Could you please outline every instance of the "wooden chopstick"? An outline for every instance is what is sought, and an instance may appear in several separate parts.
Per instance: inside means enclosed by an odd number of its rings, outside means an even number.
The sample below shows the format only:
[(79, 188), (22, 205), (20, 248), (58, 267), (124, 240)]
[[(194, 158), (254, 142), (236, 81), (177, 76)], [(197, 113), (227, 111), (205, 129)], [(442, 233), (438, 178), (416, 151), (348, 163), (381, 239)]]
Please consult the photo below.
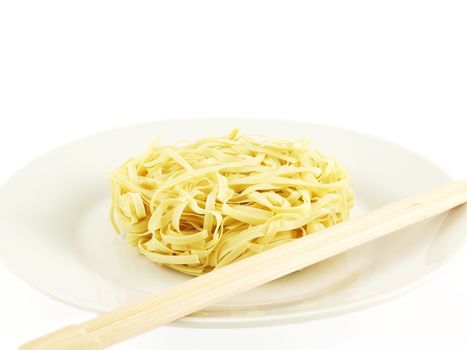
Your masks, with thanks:
[(180, 284), (163, 293), (145, 298), (140, 301), (117, 310), (106, 313), (81, 324), (68, 327), (37, 339), (21, 346), (21, 350), (96, 350), (101, 349), (156, 327), (169, 323), (226, 298), (263, 284), (372, 240), (446, 211), (467, 202), (467, 180), (455, 182), (423, 194), (414, 196), (391, 204), (362, 215), (356, 218), (264, 252)]

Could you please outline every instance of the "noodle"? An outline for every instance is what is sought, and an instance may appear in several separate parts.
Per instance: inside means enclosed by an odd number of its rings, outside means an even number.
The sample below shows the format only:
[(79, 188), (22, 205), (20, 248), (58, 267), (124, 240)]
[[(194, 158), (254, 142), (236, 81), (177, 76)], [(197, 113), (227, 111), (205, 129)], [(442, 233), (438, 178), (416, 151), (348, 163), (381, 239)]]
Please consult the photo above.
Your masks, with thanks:
[(349, 187), (348, 175), (340, 163), (311, 148), (307, 140), (280, 140), (261, 137), (240, 136), (237, 128), (226, 137), (207, 137), (192, 143), (179, 143), (173, 146), (163, 146), (153, 145), (140, 156), (129, 160), (111, 174), (112, 188), (111, 220), (117, 232), (123, 232), (128, 242), (137, 249), (151, 261), (191, 275), (199, 275), (241, 259), (346, 220), (353, 205), (353, 193)]

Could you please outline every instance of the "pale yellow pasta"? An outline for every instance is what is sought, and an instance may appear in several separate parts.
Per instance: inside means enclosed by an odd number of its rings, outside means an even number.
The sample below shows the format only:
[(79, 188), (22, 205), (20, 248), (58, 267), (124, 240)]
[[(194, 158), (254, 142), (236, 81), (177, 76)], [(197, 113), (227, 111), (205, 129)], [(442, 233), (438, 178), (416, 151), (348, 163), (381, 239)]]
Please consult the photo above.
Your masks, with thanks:
[(353, 193), (349, 186), (348, 175), (340, 163), (311, 147), (306, 139), (284, 140), (254, 136), (240, 136), (237, 128), (226, 137), (207, 137), (192, 143), (181, 143), (171, 146), (152, 145), (141, 156), (130, 159), (112, 173), (112, 198), (111, 219), (117, 232), (123, 232), (127, 240), (151, 261), (191, 275), (199, 275), (241, 259), (346, 220), (353, 205)]

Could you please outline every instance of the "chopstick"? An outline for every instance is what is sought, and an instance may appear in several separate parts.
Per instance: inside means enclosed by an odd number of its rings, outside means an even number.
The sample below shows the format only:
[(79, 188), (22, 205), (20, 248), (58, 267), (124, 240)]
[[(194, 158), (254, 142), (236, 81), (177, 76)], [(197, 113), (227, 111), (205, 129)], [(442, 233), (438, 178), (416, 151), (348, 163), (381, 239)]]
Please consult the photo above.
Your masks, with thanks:
[(21, 350), (95, 350), (102, 349), (151, 329), (171, 322), (219, 301), (281, 277), (362, 244), (441, 213), (467, 202), (467, 180), (446, 185), (425, 193), (401, 200), (361, 215), (356, 218), (282, 245), (180, 284), (163, 293), (145, 298), (137, 302), (114, 311), (108, 312), (81, 324), (70, 326), (32, 341), (20, 347)]

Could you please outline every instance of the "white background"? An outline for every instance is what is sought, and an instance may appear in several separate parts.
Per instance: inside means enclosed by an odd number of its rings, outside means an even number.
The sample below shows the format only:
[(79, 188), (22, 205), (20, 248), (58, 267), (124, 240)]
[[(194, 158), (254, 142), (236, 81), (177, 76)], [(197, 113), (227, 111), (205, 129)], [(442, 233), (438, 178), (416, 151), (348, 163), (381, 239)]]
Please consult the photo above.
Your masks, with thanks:
[[(298, 119), (342, 126), (378, 135), (399, 143), (438, 163), (456, 178), (467, 178), (467, 143), (465, 121), (467, 113), (467, 6), (464, 1), (265, 1), (47, 1), (0, 1), (0, 182), (4, 181), (29, 160), (50, 149), (97, 131), (138, 122), (173, 117), (249, 117)], [(237, 349), (242, 348), (293, 349), (465, 349), (467, 342), (467, 248), (447, 270), (430, 282), (402, 297), (365, 310), (334, 318), (292, 325), (251, 329), (207, 330), (166, 327), (119, 345), (114, 349)], [(53, 300), (37, 292), (0, 265), (0, 348), (10, 349), (31, 338), (71, 323), (83, 321), (94, 315)]]

